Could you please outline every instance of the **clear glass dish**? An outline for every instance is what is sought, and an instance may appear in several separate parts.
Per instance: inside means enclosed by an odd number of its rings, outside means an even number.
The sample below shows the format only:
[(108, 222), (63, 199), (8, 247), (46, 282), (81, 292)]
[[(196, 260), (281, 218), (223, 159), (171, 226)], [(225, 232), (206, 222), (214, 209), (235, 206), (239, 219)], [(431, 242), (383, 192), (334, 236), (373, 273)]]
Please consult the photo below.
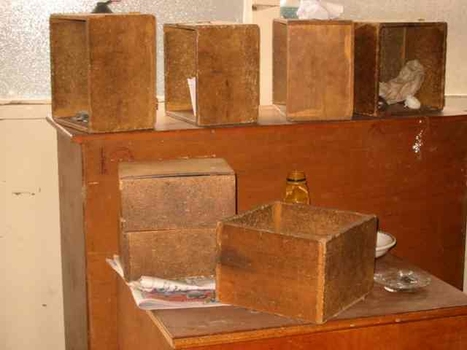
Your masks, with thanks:
[(387, 270), (376, 272), (374, 276), (374, 281), (384, 286), (384, 289), (390, 292), (414, 292), (429, 285), (431, 281), (431, 279), (428, 274), (421, 272), (411, 270), (391, 268)]

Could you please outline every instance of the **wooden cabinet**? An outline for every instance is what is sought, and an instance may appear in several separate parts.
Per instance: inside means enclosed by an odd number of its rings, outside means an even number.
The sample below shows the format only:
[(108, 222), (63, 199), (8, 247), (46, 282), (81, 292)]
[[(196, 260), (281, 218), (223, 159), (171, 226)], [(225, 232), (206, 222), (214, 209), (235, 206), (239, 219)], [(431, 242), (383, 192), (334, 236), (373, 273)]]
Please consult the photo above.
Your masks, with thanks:
[(466, 198), (467, 116), (447, 111), (441, 114), (403, 118), (359, 119), (338, 122), (288, 123), (270, 108), (261, 110), (259, 125), (210, 128), (198, 128), (170, 118), (159, 118), (155, 131), (100, 134), (86, 134), (64, 128), (51, 121), (57, 129), (58, 141), (64, 303), (67, 349), (117, 349), (117, 278), (104, 259), (118, 252), (119, 202), (117, 169), (119, 161), (136, 161), (202, 157), (223, 157), (236, 172), (238, 208), (240, 212), (261, 204), (281, 199), (284, 193), (286, 173), (296, 168), (306, 171), (312, 204), (378, 215), (380, 229), (391, 232), (399, 241), (392, 252), (461, 289), (463, 281)]
[[(371, 292), (366, 298), (327, 322), (319, 325), (291, 318), (287, 318), (231, 306), (199, 309), (164, 310), (146, 312), (137, 308), (127, 286), (119, 280), (119, 350), (146, 349), (150, 350), (189, 349), (215, 350), (318, 349), (343, 349), (350, 350), (373, 349), (383, 350), (404, 349), (437, 349), (442, 350), (465, 349), (467, 345), (467, 295), (433, 276), (432, 281), (428, 287), (414, 293), (389, 293), (380, 285), (375, 284)], [(401, 260), (388, 255), (377, 260), (377, 268), (382, 269), (391, 268), (418, 269)]]

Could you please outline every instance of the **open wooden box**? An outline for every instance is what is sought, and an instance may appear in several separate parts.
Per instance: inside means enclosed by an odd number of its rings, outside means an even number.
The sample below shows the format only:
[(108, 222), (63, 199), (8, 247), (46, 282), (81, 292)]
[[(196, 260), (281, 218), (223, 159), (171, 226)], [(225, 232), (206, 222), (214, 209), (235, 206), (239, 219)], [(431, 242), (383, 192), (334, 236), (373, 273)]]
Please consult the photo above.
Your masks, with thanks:
[(309, 206), (275, 202), (223, 221), (218, 225), (217, 234), (219, 260), (216, 271), (217, 287), (217, 296), (221, 302), (321, 323), (363, 298), (372, 289), (374, 267), (376, 236), (376, 216)]
[[(440, 22), (388, 23), (370, 22), (356, 22), (355, 30), (355, 113), (363, 115), (376, 116), (407, 114), (424, 114), (430, 111), (438, 111), (443, 109), (445, 104), (445, 76), (447, 24)], [(423, 66), (425, 70), (425, 79), (419, 91), (415, 96), (419, 99), (422, 105), (421, 109), (414, 110), (404, 107), (403, 103), (399, 103), (378, 109), (379, 83), (388, 81), (393, 78), (397, 77), (400, 71), (407, 62), (414, 59), (418, 60)]]
[[(259, 106), (259, 28), (255, 25), (217, 22), (208, 22), (191, 24), (164, 24), (165, 44), (165, 94), (167, 115), (187, 121), (200, 126), (252, 123), (257, 121)], [(193, 84), (192, 97), (190, 93), (188, 79), (192, 79)]]
[(290, 121), (330, 120), (351, 119), (353, 114), (354, 54), (354, 30), (353, 23), (349, 21), (289, 20), (276, 19), (273, 23), (273, 103)]
[(52, 115), (58, 122), (85, 132), (95, 133), (133, 130), (154, 128), (157, 103), (155, 87), (155, 19), (153, 15), (133, 14), (80, 14), (60, 15), (50, 16), (51, 81), (52, 85)]

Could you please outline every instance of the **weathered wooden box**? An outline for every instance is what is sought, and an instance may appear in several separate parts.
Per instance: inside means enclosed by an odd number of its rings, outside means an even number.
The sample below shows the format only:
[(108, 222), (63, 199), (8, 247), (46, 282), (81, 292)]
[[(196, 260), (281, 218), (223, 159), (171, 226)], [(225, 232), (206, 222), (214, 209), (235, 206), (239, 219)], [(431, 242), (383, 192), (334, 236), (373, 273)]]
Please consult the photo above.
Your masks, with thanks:
[[(259, 104), (259, 29), (257, 25), (216, 22), (190, 24), (164, 24), (165, 58), (165, 94), (167, 115), (181, 119), (200, 126), (252, 123), (257, 121)], [(193, 98), (192, 98), (187, 80), (194, 78), (194, 83)]]
[(376, 216), (309, 206), (275, 202), (223, 221), (218, 225), (217, 234), (219, 261), (217, 267), (217, 296), (221, 302), (306, 320), (318, 323), (324, 322), (364, 297), (371, 289), (373, 282), (376, 236)]
[(354, 46), (354, 30), (353, 23), (349, 21), (288, 20), (276, 19), (273, 24), (273, 103), (290, 121), (330, 120), (351, 119), (353, 114)]
[[(445, 76), (447, 24), (440, 22), (420, 22), (406, 23), (396, 22), (392, 23), (384, 22), (355, 22), (355, 113), (363, 115), (376, 116), (425, 113), (429, 111), (438, 111), (443, 109), (445, 104)], [(412, 110), (404, 107), (403, 103), (394, 104), (389, 106), (378, 104), (379, 88), (379, 83), (388, 81), (396, 77), (407, 62), (415, 59), (419, 60), (425, 71), (425, 77), (420, 89), (415, 96), (420, 100), (422, 106), (420, 110)]]
[(212, 275), (215, 269), (216, 250), (215, 229), (218, 220), (234, 215), (236, 211), (236, 185), (234, 172), (223, 159), (212, 158), (210, 159), (192, 159), (151, 162), (124, 162), (119, 165), (119, 176), (121, 203), (121, 222), (120, 253), (126, 279), (131, 280), (137, 279), (142, 275), (156, 276), (166, 278), (174, 278), (199, 275)]
[(155, 70), (156, 61), (155, 50), (155, 19), (153, 15), (133, 14), (72, 14), (68, 15), (51, 15), (50, 21), (51, 76), (52, 94), (52, 115), (58, 122), (83, 131), (94, 133), (150, 129), (154, 128), (156, 111)]

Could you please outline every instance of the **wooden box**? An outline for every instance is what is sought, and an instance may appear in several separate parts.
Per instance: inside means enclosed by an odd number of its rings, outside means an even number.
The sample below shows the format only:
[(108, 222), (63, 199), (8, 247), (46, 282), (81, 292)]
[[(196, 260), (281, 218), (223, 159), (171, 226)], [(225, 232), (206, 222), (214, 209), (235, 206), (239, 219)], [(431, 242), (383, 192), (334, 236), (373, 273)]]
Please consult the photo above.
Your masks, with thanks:
[(94, 133), (137, 130), (154, 128), (156, 108), (155, 73), (156, 60), (155, 51), (155, 19), (153, 15), (133, 14), (74, 14), (70, 15), (51, 15), (50, 21), (51, 76), (52, 94), (52, 115), (58, 122), (82, 131)]
[(330, 120), (351, 119), (353, 113), (354, 47), (354, 30), (353, 23), (349, 21), (288, 20), (276, 19), (273, 24), (273, 103), (290, 121)]
[(175, 229), (148, 231), (124, 232), (122, 238), (120, 255), (124, 266), (125, 279), (136, 280), (143, 276), (154, 276), (171, 279), (192, 276), (205, 276), (214, 275), (216, 266), (216, 228), (193, 228), (189, 229)]
[[(407, 114), (421, 114), (433, 111), (439, 111), (443, 109), (445, 104), (445, 76), (447, 24), (442, 22), (388, 23), (377, 23), (356, 22), (355, 30), (355, 113), (363, 115), (376, 116)], [(416, 96), (420, 101), (422, 106), (420, 110), (407, 109), (402, 102), (388, 106), (380, 103), (378, 108), (379, 82), (386, 82), (396, 77), (407, 62), (415, 59), (419, 60), (425, 71), (424, 81)]]
[(276, 202), (223, 221), (219, 224), (217, 234), (219, 260), (217, 268), (217, 294), (220, 301), (230, 304), (291, 317), (322, 323), (361, 299), (371, 290), (373, 282), (376, 236), (376, 220), (375, 216), (302, 205), (296, 205)]
[(235, 215), (236, 211), (236, 194), (235, 173), (223, 159), (215, 158), (206, 158), (149, 162), (124, 162), (119, 165), (119, 174), (121, 201), (121, 224), (120, 253), (126, 279), (133, 280), (143, 275), (171, 278), (200, 275), (210, 275), (214, 274), (216, 250), (215, 229), (218, 220)]
[[(259, 104), (259, 29), (257, 25), (216, 22), (191, 24), (164, 24), (165, 56), (165, 94), (167, 115), (181, 119), (200, 126), (252, 123), (257, 121)], [(194, 78), (193, 98), (191, 97), (188, 80)]]

